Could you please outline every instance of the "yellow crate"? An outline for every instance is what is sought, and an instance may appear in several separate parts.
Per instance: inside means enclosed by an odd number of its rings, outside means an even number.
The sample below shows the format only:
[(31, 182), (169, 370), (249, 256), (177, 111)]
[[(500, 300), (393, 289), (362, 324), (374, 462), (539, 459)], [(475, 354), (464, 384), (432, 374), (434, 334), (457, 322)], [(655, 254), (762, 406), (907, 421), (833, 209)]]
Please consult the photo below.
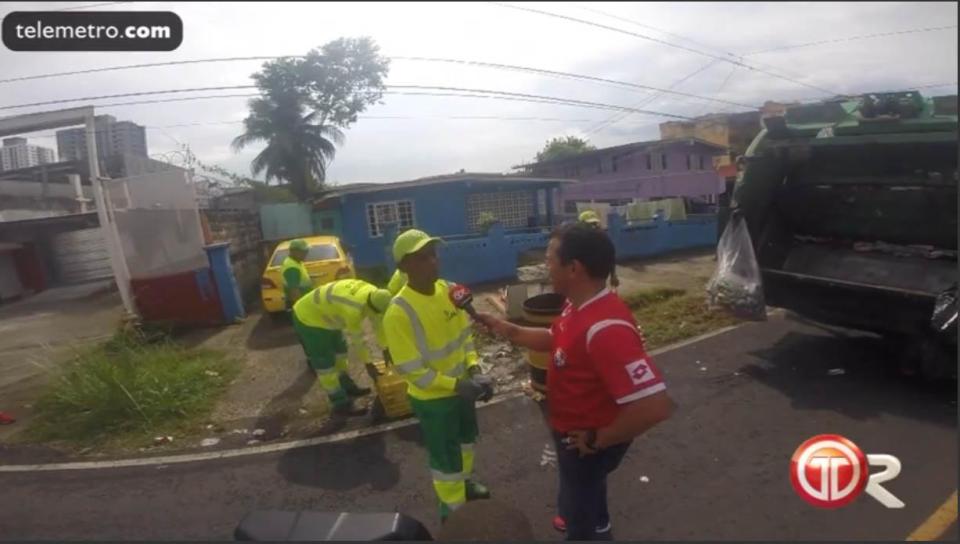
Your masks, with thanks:
[(383, 361), (373, 362), (378, 374), (374, 384), (376, 393), (384, 409), (385, 415), (389, 418), (398, 418), (413, 414), (407, 394), (407, 382), (397, 374), (393, 368), (387, 368)]

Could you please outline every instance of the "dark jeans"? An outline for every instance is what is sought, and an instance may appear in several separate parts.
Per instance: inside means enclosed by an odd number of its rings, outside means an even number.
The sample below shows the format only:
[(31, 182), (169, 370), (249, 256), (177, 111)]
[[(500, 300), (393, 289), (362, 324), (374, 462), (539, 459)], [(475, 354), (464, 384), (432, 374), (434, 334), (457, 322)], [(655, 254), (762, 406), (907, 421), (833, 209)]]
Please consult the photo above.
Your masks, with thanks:
[(605, 533), (596, 533), (596, 529), (605, 525), (610, 521), (607, 503), (607, 476), (617, 468), (630, 446), (629, 442), (607, 448), (596, 454), (579, 457), (577, 450), (566, 450), (567, 446), (561, 442), (563, 435), (553, 432), (558, 457), (559, 475), (558, 511), (566, 521), (567, 540), (613, 540), (612, 530)]

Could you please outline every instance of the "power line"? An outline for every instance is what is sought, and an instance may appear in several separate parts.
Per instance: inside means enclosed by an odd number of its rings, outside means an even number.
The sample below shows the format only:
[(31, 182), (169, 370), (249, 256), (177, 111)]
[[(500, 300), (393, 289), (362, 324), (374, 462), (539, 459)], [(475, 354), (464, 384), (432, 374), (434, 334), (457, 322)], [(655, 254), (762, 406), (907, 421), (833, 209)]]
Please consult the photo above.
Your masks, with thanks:
[(658, 91), (701, 100), (724, 103), (730, 105), (753, 108), (758, 106), (687, 93), (645, 85), (579, 74), (514, 65), (467, 60), (429, 57), (390, 57), (395, 60), (420, 61), (446, 63), (487, 67), (490, 68), (533, 73), (555, 77), (588, 81), (613, 85), (617, 87), (624, 87), (647, 91)]
[(83, 9), (88, 9), (98, 7), (102, 7), (114, 5), (132, 3), (128, 1), (116, 1), (112, 2), (109, 2), (94, 4), (76, 6), (58, 9), (59, 10), (51, 10), (54, 11), (67, 11)]
[[(586, 132), (586, 136), (592, 135), (608, 127), (621, 121), (630, 115), (628, 112), (622, 114), (613, 116), (593, 127)], [(673, 82), (670, 87), (670, 90), (678, 86), (702, 72), (717, 64), (720, 61), (713, 60), (694, 71)], [(644, 107), (660, 97), (662, 95), (654, 93), (649, 96), (644, 100), (637, 104), (638, 107)]]
[[(750, 108), (757, 106), (704, 96), (667, 90), (651, 86), (580, 74), (523, 66), (462, 59), (410, 56), (393, 56), (392, 60), (419, 62), (447, 63), (491, 68), (496, 69), (532, 73), (554, 77), (587, 81), (598, 83), (647, 91), (659, 91), (697, 99)], [(200, 59), (107, 67), (85, 70), (28, 76), (0, 80), (0, 83), (73, 75), (131, 69), (211, 62), (222, 62), (277, 59), (282, 57), (264, 57), (236, 57)]]
[[(534, 101), (624, 111), (682, 119), (688, 119), (687, 117), (668, 113), (644, 110), (617, 105), (540, 95), (483, 89), (475, 89), (455, 87), (410, 85), (389, 85), (385, 88), (399, 91), (387, 91), (393, 94), (401, 94), (405, 91), (438, 91), (442, 92), (468, 93), (506, 99), (517, 99), (523, 101)], [(28, 107), (45, 106), (75, 102), (85, 102), (95, 100), (191, 92), (203, 92), (221, 90), (251, 89), (256, 87), (252, 85), (240, 85), (236, 86), (224, 86), (161, 90), (157, 91), (146, 91), (54, 100), (0, 107), (0, 110), (19, 109)]]
[(683, 40), (707, 49), (713, 49), (734, 58), (738, 58), (742, 56), (710, 45), (704, 44), (688, 37), (667, 31), (657, 27), (639, 22), (634, 20), (590, 7), (579, 5), (574, 5), (579, 9), (589, 12), (632, 24), (639, 27), (656, 31), (668, 36)]
[(786, 81), (832, 95), (839, 94), (834, 91), (774, 72), (756, 67), (734, 59), (730, 59), (725, 56), (714, 54), (646, 35), (586, 20), (532, 8), (509, 5), (498, 2), (489, 2), (495, 5), (508, 8), (566, 20), (600, 28), (646, 40), (689, 52), (730, 63)]
[(958, 28), (957, 24), (947, 26), (912, 29), (880, 33), (825, 40), (771, 48), (752, 52), (744, 54), (743, 56), (751, 56), (774, 52), (810, 47), (827, 44), (838, 43), (883, 37), (916, 33), (921, 33)]

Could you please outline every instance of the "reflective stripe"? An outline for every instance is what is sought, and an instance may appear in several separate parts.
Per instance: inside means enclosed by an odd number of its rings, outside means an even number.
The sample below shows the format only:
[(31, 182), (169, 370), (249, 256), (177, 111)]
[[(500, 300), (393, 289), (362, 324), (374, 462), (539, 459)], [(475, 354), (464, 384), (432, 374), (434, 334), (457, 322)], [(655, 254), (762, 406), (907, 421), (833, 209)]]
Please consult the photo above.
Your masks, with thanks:
[(395, 369), (401, 374), (408, 374), (424, 367), (424, 363), (422, 359), (416, 359), (406, 362), (394, 365)]
[(415, 379), (413, 383), (422, 389), (425, 389), (429, 387), (437, 377), (437, 372), (434, 370), (430, 370), (419, 378)]
[(446, 473), (436, 470), (431, 470), (433, 477), (433, 481), (452, 482), (456, 482), (463, 481), (464, 477), (462, 473)]
[(458, 378), (462, 376), (465, 371), (465, 366), (462, 362), (457, 364), (454, 368), (443, 373), (447, 376), (454, 378)]
[(452, 511), (456, 511), (457, 510), (465, 504), (465, 500), (461, 502), (449, 503), (445, 503), (448, 508)]
[(476, 351), (474, 343), (471, 339), (464, 344), (464, 351), (468, 352), (475, 351)]
[(328, 287), (325, 294), (325, 297), (328, 303), (332, 303), (336, 302), (362, 310), (364, 309), (364, 305), (350, 299), (333, 294), (333, 287), (338, 282), (333, 282)]
[(453, 353), (458, 349), (460, 349), (469, 336), (471, 332), (469, 327), (465, 328), (458, 337), (437, 350), (430, 350), (426, 338), (426, 334), (423, 326), (413, 309), (407, 301), (400, 297), (396, 297), (392, 301), (404, 311), (413, 328), (416, 347), (423, 357), (429, 362), (443, 358)]

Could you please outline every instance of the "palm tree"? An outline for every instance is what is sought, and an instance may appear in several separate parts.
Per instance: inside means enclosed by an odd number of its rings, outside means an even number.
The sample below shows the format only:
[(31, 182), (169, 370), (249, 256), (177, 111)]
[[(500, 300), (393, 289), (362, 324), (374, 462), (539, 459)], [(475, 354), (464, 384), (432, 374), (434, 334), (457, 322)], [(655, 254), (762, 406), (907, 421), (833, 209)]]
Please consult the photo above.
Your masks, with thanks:
[(252, 160), (251, 169), (255, 176), (264, 173), (266, 180), (284, 180), (289, 183), (292, 191), (301, 201), (305, 201), (311, 193), (322, 187), (325, 177), (327, 164), (335, 158), (336, 146), (343, 143), (343, 133), (336, 127), (317, 121), (320, 112), (308, 112), (303, 95), (296, 91), (274, 89), (249, 102), (250, 113), (244, 121), (244, 133), (233, 140), (232, 147), (237, 152), (252, 143), (260, 141), (266, 142), (266, 147)]

